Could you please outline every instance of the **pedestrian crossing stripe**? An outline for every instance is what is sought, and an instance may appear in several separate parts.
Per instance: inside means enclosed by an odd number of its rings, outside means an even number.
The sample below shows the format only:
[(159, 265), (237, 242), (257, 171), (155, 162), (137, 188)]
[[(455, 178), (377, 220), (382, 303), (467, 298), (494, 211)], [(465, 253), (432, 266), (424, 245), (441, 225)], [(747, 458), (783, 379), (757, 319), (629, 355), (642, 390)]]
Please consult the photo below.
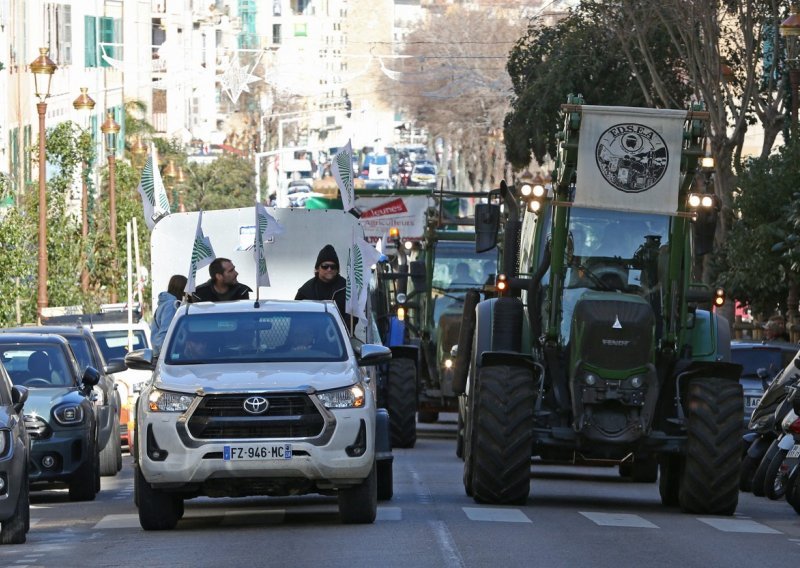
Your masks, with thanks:
[(600, 526), (628, 527), (635, 528), (659, 528), (658, 526), (635, 514), (609, 513), (585, 512), (578, 512), (583, 516)]
[(722, 532), (748, 533), (767, 534), (783, 534), (779, 531), (771, 528), (767, 526), (752, 520), (729, 518), (698, 518), (698, 520)]
[(530, 523), (532, 522), (521, 510), (512, 508), (473, 507), (463, 507), (462, 509), (470, 520), (475, 521), (503, 522)]

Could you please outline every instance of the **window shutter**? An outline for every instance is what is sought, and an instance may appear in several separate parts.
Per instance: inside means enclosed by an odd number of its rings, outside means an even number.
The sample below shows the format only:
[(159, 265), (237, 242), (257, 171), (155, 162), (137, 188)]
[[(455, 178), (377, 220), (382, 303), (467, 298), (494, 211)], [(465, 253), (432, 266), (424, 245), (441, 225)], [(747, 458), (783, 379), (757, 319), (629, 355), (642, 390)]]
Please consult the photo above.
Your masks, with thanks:
[(97, 38), (96, 17), (92, 16), (84, 16), (85, 38), (85, 67), (97, 67), (98, 58), (97, 49), (98, 45)]

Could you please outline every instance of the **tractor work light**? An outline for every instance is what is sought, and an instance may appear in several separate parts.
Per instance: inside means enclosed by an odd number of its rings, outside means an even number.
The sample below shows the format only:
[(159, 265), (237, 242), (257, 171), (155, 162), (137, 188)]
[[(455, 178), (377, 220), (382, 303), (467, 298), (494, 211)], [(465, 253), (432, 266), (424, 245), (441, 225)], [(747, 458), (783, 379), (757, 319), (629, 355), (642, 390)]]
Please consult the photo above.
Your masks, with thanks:
[(414, 246), (412, 242), (410, 241), (405, 241), (404, 244), (404, 248), (409, 251), (412, 250), (413, 246)]
[(398, 306), (396, 314), (397, 318), (400, 322), (405, 320), (406, 310), (404, 306)]
[(540, 199), (544, 197), (545, 197), (546, 193), (545, 187), (542, 185), (538, 184), (533, 186), (532, 193), (534, 198), (536, 198)]
[(688, 195), (688, 205), (690, 209), (697, 210), (709, 210), (716, 209), (717, 205), (717, 199), (715, 195), (711, 194), (704, 194), (692, 193)]
[(528, 206), (530, 211), (536, 213), (541, 209), (541, 202), (535, 199), (534, 199), (529, 202), (529, 206)]
[(725, 301), (725, 293), (724, 289), (720, 287), (715, 289), (713, 302), (715, 307), (720, 307), (724, 305)]
[(497, 277), (496, 288), (498, 293), (502, 295), (508, 288), (508, 284), (507, 279), (505, 274), (499, 274)]

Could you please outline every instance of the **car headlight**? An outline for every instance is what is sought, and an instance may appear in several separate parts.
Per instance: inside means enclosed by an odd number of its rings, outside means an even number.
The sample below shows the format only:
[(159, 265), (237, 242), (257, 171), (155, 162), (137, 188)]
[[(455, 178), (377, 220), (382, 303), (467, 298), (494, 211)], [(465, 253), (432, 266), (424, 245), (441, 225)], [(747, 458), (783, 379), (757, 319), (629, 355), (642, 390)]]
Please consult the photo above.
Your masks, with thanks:
[(11, 445), (10, 444), (11, 435), (10, 430), (6, 429), (0, 429), (0, 458), (4, 458), (10, 450)]
[(317, 393), (318, 398), (326, 408), (360, 408), (365, 406), (365, 389), (359, 384), (344, 388), (331, 391)]
[(57, 407), (53, 412), (53, 415), (59, 424), (69, 426), (83, 423), (84, 418), (84, 412), (83, 407), (78, 404), (68, 404)]
[(157, 389), (153, 389), (150, 393), (148, 398), (150, 411), (155, 412), (183, 412), (188, 409), (195, 397), (194, 395), (164, 391)]

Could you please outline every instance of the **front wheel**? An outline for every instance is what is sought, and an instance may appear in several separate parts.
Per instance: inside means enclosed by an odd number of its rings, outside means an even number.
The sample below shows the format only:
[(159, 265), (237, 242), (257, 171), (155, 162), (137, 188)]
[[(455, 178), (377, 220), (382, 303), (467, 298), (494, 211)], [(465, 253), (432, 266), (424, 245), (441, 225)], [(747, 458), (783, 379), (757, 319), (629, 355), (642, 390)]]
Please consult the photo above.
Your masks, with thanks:
[(765, 475), (763, 491), (766, 497), (771, 500), (777, 500), (783, 498), (786, 492), (787, 476), (786, 472), (780, 471), (789, 451), (781, 449), (775, 455), (767, 467)]
[(147, 482), (138, 466), (134, 470), (134, 478), (135, 492), (138, 496), (139, 505), (138, 512), (141, 527), (145, 530), (169, 530), (174, 529), (183, 514), (183, 499), (171, 493), (155, 489)]
[(416, 441), (416, 424), (415, 417), (417, 405), (416, 376), (416, 366), (413, 360), (408, 358), (400, 358), (392, 360), (389, 364), (389, 375), (387, 389), (387, 409), (389, 413), (392, 446), (400, 448), (410, 448), (414, 446)]
[(741, 415), (743, 403), (742, 386), (737, 382), (721, 378), (701, 377), (690, 381), (686, 399), (687, 419), (687, 440), (685, 464), (679, 490), (679, 503), (682, 510), (688, 513), (718, 515), (731, 515), (735, 512), (738, 502), (742, 446), (742, 425)]
[(25, 473), (24, 480), (21, 485), (16, 505), (13, 513), (10, 518), (2, 522), (2, 528), (0, 531), (0, 544), (4, 545), (11, 544), (21, 544), (26, 542), (26, 535), (29, 525), (30, 514), (29, 485), (27, 473)]
[(530, 490), (530, 474), (533, 437), (533, 413), (535, 393), (531, 372), (526, 368), (508, 365), (480, 367), (478, 375), (479, 390), (477, 394), (473, 449), (474, 471), (472, 483), (473, 498), (476, 502), (504, 505), (520, 505), (526, 503)]
[(374, 464), (369, 474), (362, 483), (353, 487), (339, 489), (338, 494), (338, 504), (339, 512), (342, 522), (346, 524), (370, 524), (374, 522), (377, 512), (377, 484), (376, 467)]
[(115, 416), (110, 437), (106, 445), (100, 453), (100, 474), (103, 476), (115, 476), (121, 468), (122, 457), (121, 450), (119, 417)]
[(70, 501), (90, 501), (94, 499), (100, 488), (100, 459), (97, 447), (97, 440), (95, 436), (87, 448), (87, 456), (83, 465), (79, 467), (76, 472), (69, 481), (69, 497)]
[(800, 515), (800, 475), (795, 475), (794, 478), (790, 478), (792, 482), (790, 484), (787, 488), (786, 495), (786, 500), (792, 507), (796, 513)]
[(765, 496), (764, 491), (767, 473), (770, 464), (775, 456), (780, 451), (779, 440), (775, 439), (771, 444), (762, 458), (752, 479), (751, 489), (754, 496), (761, 497)]

